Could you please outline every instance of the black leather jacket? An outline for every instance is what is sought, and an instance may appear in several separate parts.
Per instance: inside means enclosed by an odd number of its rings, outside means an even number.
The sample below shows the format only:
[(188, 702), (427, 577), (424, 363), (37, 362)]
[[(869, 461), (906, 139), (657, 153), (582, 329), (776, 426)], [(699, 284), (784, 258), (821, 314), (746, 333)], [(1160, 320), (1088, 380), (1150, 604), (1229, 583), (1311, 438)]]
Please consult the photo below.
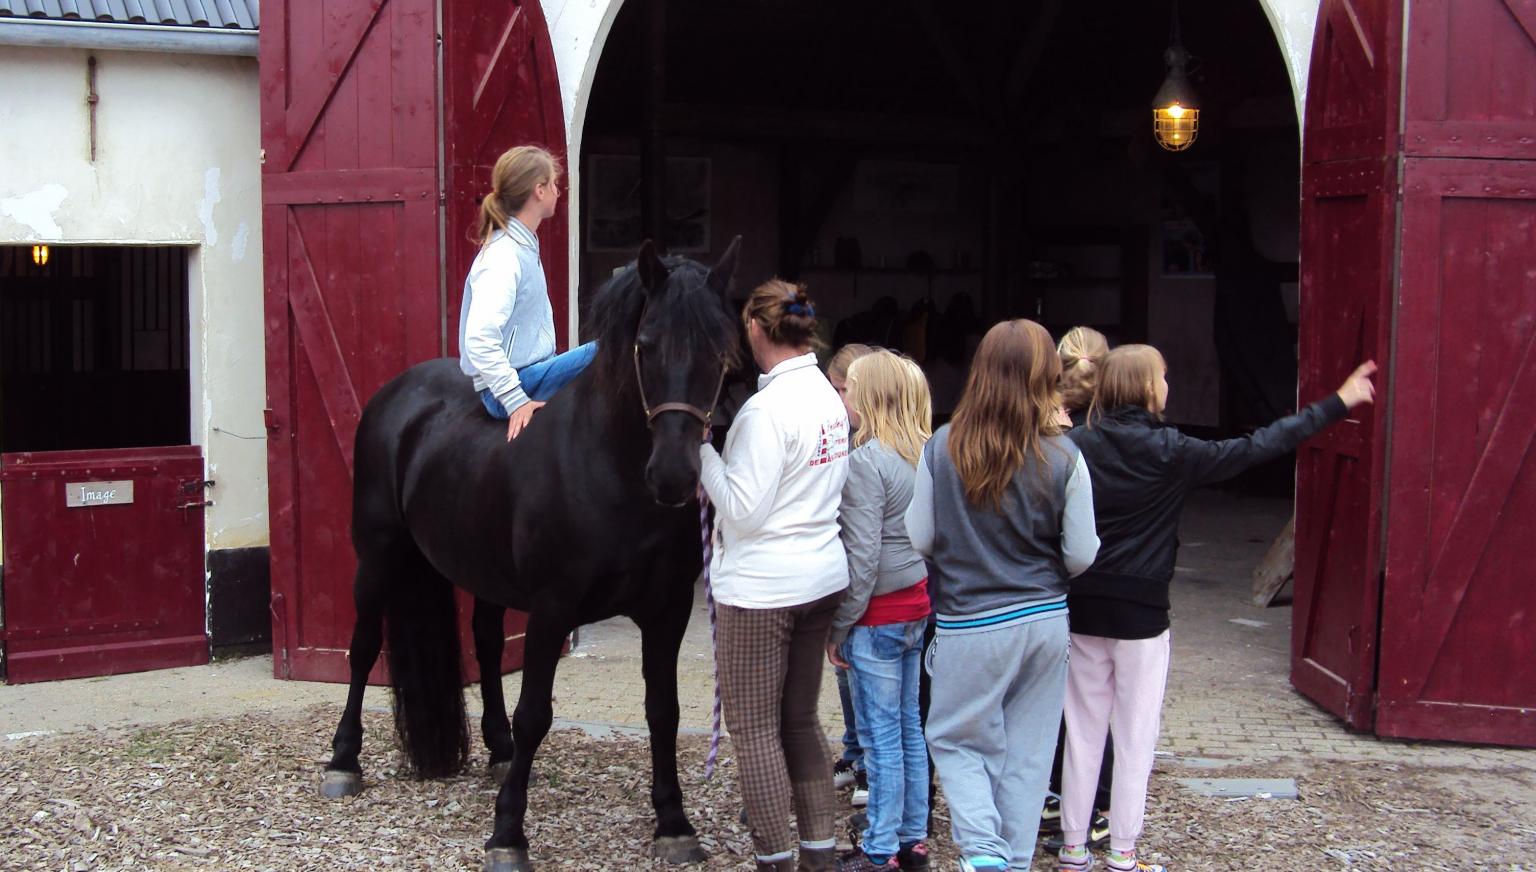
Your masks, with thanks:
[[(1128, 405), (1112, 409), (1087, 425), (1071, 429), (1069, 436), (1083, 452), (1091, 477), (1097, 529), (1101, 544), (1094, 566), (1073, 581), (1068, 608), (1074, 613), (1073, 632), (1081, 632), (1075, 612), (1095, 606), (1085, 596), (1124, 601), (1164, 612), (1162, 628), (1166, 629), (1169, 583), (1173, 576), (1178, 545), (1177, 530), (1183, 504), (1190, 488), (1229, 479), (1257, 464), (1282, 456), (1348, 413), (1343, 401), (1335, 394), (1247, 436), (1219, 441), (1195, 439), (1164, 423), (1143, 408)], [(1102, 624), (1085, 614), (1086, 626)], [(1138, 635), (1114, 638), (1143, 638)]]

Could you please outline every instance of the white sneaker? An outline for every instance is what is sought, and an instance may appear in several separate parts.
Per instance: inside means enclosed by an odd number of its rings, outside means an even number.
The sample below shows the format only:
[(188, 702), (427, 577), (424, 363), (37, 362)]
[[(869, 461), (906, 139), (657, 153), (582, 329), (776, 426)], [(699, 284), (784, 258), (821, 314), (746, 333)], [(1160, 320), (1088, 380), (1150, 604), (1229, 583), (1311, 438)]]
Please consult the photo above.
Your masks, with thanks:
[(851, 799), (851, 806), (859, 808), (867, 807), (869, 799), (869, 792), (867, 788), (858, 788), (853, 791)]

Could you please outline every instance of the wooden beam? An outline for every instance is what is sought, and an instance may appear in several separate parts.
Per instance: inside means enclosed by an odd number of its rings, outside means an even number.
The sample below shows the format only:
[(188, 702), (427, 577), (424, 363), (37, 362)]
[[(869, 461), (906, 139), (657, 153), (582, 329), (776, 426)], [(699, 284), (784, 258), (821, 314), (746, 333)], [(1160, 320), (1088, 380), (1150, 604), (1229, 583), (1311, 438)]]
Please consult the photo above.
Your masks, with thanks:
[(985, 86), (983, 78), (974, 61), (977, 53), (966, 51), (956, 44), (951, 31), (942, 26), (947, 19), (938, 14), (932, 0), (910, 0), (912, 9), (922, 25), (921, 30), (927, 35), (949, 74), (961, 97), (979, 117), (995, 121), (999, 119), (1000, 109)]
[(645, 68), (648, 72), (644, 89), (640, 154), (641, 172), (641, 219), (642, 237), (653, 240), (659, 252), (665, 253), (668, 247), (665, 193), (666, 189), (666, 159), (663, 121), (665, 92), (666, 23), (666, 0), (648, 0), (646, 10)]
[(1029, 32), (1024, 40), (1010, 68), (1005, 85), (1004, 100), (1009, 118), (1018, 118), (1024, 108), (1023, 101), (1028, 85), (1036, 70), (1053, 33), (1063, 5), (1062, 0), (1042, 0)]

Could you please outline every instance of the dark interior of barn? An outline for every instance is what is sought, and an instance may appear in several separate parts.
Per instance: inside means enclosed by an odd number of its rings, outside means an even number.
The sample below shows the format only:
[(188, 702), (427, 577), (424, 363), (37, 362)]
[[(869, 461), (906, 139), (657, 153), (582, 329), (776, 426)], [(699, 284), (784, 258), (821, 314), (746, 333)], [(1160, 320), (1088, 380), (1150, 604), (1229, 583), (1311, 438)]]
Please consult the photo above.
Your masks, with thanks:
[[(745, 237), (739, 293), (775, 274), (808, 283), (831, 345), (860, 340), (902, 349), (925, 365), (941, 418), (954, 407), (969, 352), (986, 325), (1005, 317), (1034, 317), (1059, 336), (1075, 324), (1097, 327), (1114, 343), (1151, 342), (1169, 364), (1169, 420), (1200, 436), (1237, 436), (1295, 407), (1300, 140), (1294, 96), (1279, 43), (1257, 0), (1196, 0), (1179, 4), (1177, 22), (1200, 112), (1197, 140), (1183, 152), (1160, 148), (1152, 129), (1152, 101), (1168, 71), (1162, 59), (1174, 35), (1170, 1), (1104, 6), (1064, 2), (941, 4), (927, 0), (823, 2), (812, 0), (633, 0), (624, 4), (604, 47), (585, 115), (581, 149), (581, 284), (584, 298), (647, 237), (663, 239), (671, 251), (708, 261), (737, 233)], [(1239, 488), (1289, 495), (1293, 472), (1289, 458), (1245, 476)]]
[(188, 287), (188, 248), (173, 246), (0, 246), (0, 450), (7, 452), (52, 451), (182, 445), (190, 443)]

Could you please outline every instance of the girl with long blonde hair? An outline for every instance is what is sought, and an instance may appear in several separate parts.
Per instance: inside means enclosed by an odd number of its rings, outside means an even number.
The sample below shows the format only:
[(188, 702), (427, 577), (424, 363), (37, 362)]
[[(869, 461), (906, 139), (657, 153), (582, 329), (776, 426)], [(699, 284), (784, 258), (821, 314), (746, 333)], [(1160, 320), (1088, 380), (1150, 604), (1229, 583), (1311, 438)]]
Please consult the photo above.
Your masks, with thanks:
[(1143, 824), (1148, 779), (1153, 764), (1170, 653), (1169, 590), (1176, 563), (1178, 520), (1189, 489), (1233, 477), (1252, 466), (1286, 454), (1360, 404), (1372, 402), (1374, 363), (1362, 363), (1333, 395), (1245, 437), (1219, 441), (1195, 440), (1161, 421), (1168, 397), (1167, 368), (1160, 351), (1149, 345), (1124, 345), (1109, 352), (1102, 361), (1087, 424), (1070, 433), (1093, 475), (1095, 514), (1104, 539), (1095, 564), (1074, 583), (1069, 601), (1072, 656), (1068, 673), (1065, 712), (1067, 731), (1062, 780), (1063, 845), (1058, 855), (1059, 869), (1084, 872), (1093, 865), (1087, 842), (1095, 789), (1107, 730), (1114, 746), (1107, 867), (1114, 872), (1163, 872), (1163, 866), (1139, 861), (1135, 849)]
[(508, 421), (507, 440), (515, 438), (549, 397), (576, 377), (591, 362), (597, 348), (592, 342), (557, 355), (553, 313), (541, 260), (537, 230), (557, 212), (561, 174), (559, 159), (541, 147), (525, 144), (501, 154), (492, 171), (492, 189), (482, 199), (477, 236), (480, 246), (465, 281), (459, 331), (460, 363), (491, 418)]
[(839, 519), (848, 565), (849, 589), (833, 620), (826, 653), (834, 665), (848, 672), (868, 787), (867, 824), (861, 839), (862, 852), (843, 860), (838, 868), (847, 872), (912, 868), (927, 861), (928, 757), (919, 718), (920, 655), (930, 609), (926, 566), (907, 535), (905, 519), (923, 446), (931, 435), (932, 404), (926, 377), (914, 361), (886, 350), (875, 350), (852, 361), (846, 375), (848, 414), (859, 421), (849, 459), (849, 477), (843, 488)]
[(1016, 320), (997, 324), (982, 339), (952, 423), (939, 429), (924, 447), (905, 524), (915, 549), (931, 558), (936, 634), (927, 656), (933, 687), (926, 734), (950, 810), (954, 838), (961, 851), (963, 870), (1029, 869), (1032, 860), (1062, 707), (1066, 676), (1068, 579), (1088, 569), (1097, 553), (1092, 488), (1079, 452), (1057, 425), (1060, 361), (1048, 332), (1034, 321)]

